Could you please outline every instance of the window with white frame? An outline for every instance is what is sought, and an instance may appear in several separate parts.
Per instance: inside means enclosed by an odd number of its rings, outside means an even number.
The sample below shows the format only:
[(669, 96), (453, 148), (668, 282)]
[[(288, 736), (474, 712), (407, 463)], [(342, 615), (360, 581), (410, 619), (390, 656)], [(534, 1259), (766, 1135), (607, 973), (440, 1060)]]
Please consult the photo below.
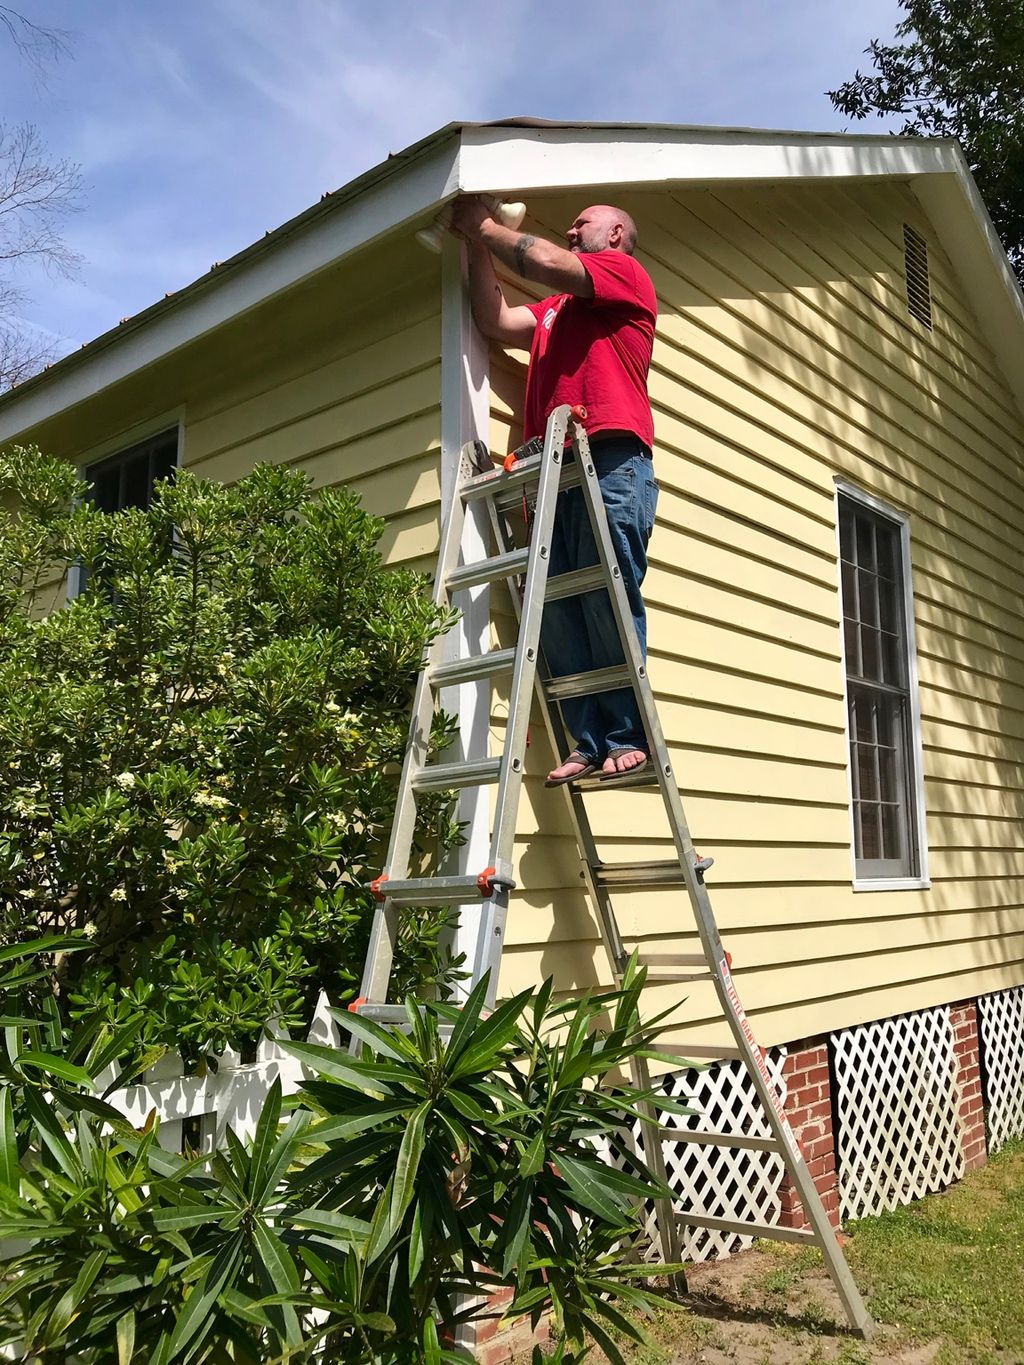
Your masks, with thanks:
[(115, 512), (130, 508), (145, 508), (151, 504), (156, 483), (160, 480), (172, 476), (177, 465), (178, 449), (178, 431), (176, 427), (151, 436), (86, 467), (84, 477), (89, 487), (89, 499), (104, 512)]
[(912, 603), (909, 572), (909, 534), (906, 518), (864, 494), (840, 488), (838, 506), (855, 875), (862, 882), (919, 879), (924, 876), (922, 792), (920, 778), (919, 709), (912, 632)]

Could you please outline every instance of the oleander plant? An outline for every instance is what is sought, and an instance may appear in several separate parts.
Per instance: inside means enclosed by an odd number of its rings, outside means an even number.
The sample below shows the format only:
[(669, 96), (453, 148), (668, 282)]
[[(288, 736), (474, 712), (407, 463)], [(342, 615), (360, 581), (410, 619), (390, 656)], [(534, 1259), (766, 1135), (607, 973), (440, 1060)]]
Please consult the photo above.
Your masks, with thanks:
[[(176, 1048), (195, 1066), (231, 1047), (251, 1049), (271, 1016), (292, 1027), (306, 1019), (321, 988), (338, 1004), (351, 994), (361, 969), (373, 904), (366, 884), (382, 868), (411, 693), (424, 651), (451, 620), (433, 604), (424, 577), (384, 566), (378, 547), (383, 528), (345, 488), (312, 491), (307, 477), (286, 468), (263, 465), (231, 487), (186, 472), (159, 484), (151, 507), (107, 514), (94, 507), (74, 468), (33, 448), (0, 451), (0, 945), (69, 933), (84, 940), (84, 951), (56, 956), (50, 989), (64, 1017), (122, 1028), (136, 1020), (140, 1048)], [(447, 982), (459, 969), (442, 947), (445, 913), (425, 910), (405, 917), (397, 967), (399, 990), (422, 990)], [(460, 838), (444, 794), (424, 807), (418, 841), (424, 858), (440, 855)], [(440, 716), (433, 739), (438, 747), (450, 741), (450, 721)]]
[[(131, 1041), (95, 1019), (68, 1034), (46, 1010), (34, 1019), (32, 1002), (53, 952), (82, 952), (82, 942), (48, 940), (0, 953), (0, 1246), (0, 1342), (12, 1358), (41, 1365), (188, 1365), (352, 1362), (361, 1365), (454, 1365), (468, 1358), (456, 1346), (460, 1324), (503, 1311), (509, 1317), (552, 1312), (553, 1361), (579, 1361), (595, 1341), (620, 1365), (620, 1341), (645, 1341), (640, 1319), (659, 1298), (649, 1279), (681, 1268), (644, 1265), (638, 1246), (645, 1202), (668, 1194), (638, 1160), (629, 1176), (604, 1164), (598, 1146), (608, 1134), (629, 1125), (652, 1093), (612, 1084), (635, 1055), (650, 1056), (654, 1032), (641, 1026), (637, 1006), (644, 976), (632, 964), (620, 991), (556, 1003), (549, 982), (486, 1011), (484, 980), (461, 1007), (409, 1002), (407, 1031), (390, 1031), (339, 1011), (361, 1046), (355, 1051), (290, 1043), (313, 1077), (303, 1093), (284, 1102), (275, 1082), (250, 1142), (229, 1131), (223, 1148), (205, 1156), (164, 1150), (156, 1121), (134, 1131), (117, 1114), (115, 1092), (97, 1096), (90, 1080)], [(503, 1286), (513, 1291), (505, 1310), (491, 1308), (487, 1297)]]

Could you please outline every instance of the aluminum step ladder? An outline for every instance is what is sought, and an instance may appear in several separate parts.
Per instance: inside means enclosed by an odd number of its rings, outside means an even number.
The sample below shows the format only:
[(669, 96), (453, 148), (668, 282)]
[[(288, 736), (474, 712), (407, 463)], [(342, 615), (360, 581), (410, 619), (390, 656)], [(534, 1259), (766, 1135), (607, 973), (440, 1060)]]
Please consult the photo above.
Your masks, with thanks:
[[(482, 584), (507, 583), (519, 628), (516, 646), (446, 661), (441, 640), (434, 643), (418, 680), (386, 866), (371, 886), (378, 901), (359, 998), (351, 1008), (386, 1025), (406, 1019), (404, 1007), (387, 999), (394, 954), (404, 907), (475, 905), (476, 929), (467, 989), (490, 972), (487, 1005), (495, 1004), (510, 893), (515, 887), (512, 856), (533, 694), (539, 692), (554, 751), (564, 757), (572, 747), (560, 717), (564, 699), (627, 686), (634, 690), (650, 744), (651, 760), (640, 772), (607, 783), (593, 776), (564, 785), (588, 892), (596, 910), (615, 979), (621, 981), (629, 959), (612, 903), (616, 891), (675, 887), (686, 892), (702, 948), (700, 954), (659, 954), (645, 963), (650, 984), (711, 982), (734, 1039), (734, 1047), (686, 1045), (685, 1061), (739, 1059), (749, 1074), (771, 1136), (661, 1127), (653, 1110), (639, 1114), (646, 1163), (665, 1182), (663, 1139), (721, 1148), (751, 1148), (777, 1153), (797, 1191), (810, 1228), (793, 1229), (715, 1216), (658, 1202), (656, 1216), (663, 1255), (670, 1264), (680, 1261), (680, 1225), (818, 1246), (854, 1329), (869, 1339), (874, 1329), (815, 1187), (737, 993), (728, 956), (720, 940), (704, 878), (713, 860), (700, 858), (694, 850), (617, 563), (581, 411), (564, 406), (550, 414), (543, 442), (531, 442), (496, 467), (482, 442), (469, 443), (462, 451), (452, 504), (444, 524), (434, 587), (434, 602), (448, 608), (459, 592)], [(488, 783), (497, 784), (487, 865), (477, 873), (413, 877), (410, 866), (417, 800), (422, 793), (461, 789)], [(539, 644), (545, 602), (602, 589), (607, 592), (623, 646), (623, 664), (585, 674), (548, 678)], [(442, 688), (501, 675), (512, 675), (503, 753), (427, 762), (431, 724)], [(659, 789), (676, 852), (672, 860), (607, 863), (601, 860), (586, 812), (587, 797), (625, 788)], [(593, 527), (599, 558), (595, 565), (551, 577), (547, 568), (558, 492), (580, 486)], [(483, 504), (495, 546), (492, 557), (460, 565), (458, 556), (468, 507)], [(510, 518), (535, 496), (529, 544), (517, 545)], [(638, 1090), (651, 1086), (645, 1061), (639, 1061), (633, 1079)]]

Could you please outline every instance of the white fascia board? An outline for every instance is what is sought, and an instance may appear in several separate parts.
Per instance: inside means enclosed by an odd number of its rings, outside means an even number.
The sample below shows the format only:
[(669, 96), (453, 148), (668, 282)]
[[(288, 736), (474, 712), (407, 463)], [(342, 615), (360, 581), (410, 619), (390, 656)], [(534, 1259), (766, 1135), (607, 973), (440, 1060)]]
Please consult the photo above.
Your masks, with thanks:
[(553, 129), (488, 127), (463, 128), (459, 187), (466, 192), (528, 192), (599, 185), (654, 185), (665, 183), (883, 177), (905, 179), (912, 176), (956, 172), (961, 162), (956, 144), (948, 141), (818, 134), (757, 133), (745, 130), (638, 128)]
[(980, 323), (983, 339), (992, 351), (1023, 415), (1024, 411), (1024, 295), (964, 159), (957, 148), (957, 166), (955, 174), (915, 178), (910, 185), (965, 289), (968, 300)]
[(141, 315), (98, 340), (92, 355), (70, 357), (66, 373), (55, 373), (27, 386), (24, 396), (8, 395), (0, 406), (0, 442), (9, 440), (198, 339), (333, 264), (356, 249), (425, 215), (433, 206), (458, 190), (458, 139), (453, 137), (394, 174), (364, 189), (336, 207), (247, 259), (225, 265), (223, 275), (195, 289), (194, 297), (172, 301), (155, 316)]

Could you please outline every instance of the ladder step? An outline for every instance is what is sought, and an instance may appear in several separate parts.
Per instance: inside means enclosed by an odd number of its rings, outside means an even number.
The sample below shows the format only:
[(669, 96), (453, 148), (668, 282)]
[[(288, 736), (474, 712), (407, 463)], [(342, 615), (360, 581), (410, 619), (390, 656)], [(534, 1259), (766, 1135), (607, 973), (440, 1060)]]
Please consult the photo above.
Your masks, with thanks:
[(437, 689), (474, 681), (512, 671), (515, 663), (516, 648), (509, 648), (467, 657), (443, 663), (433, 668), (430, 674), (431, 685)]
[(655, 968), (647, 968), (646, 979), (646, 984), (651, 986), (671, 984), (685, 985), (705, 981), (712, 981), (716, 978), (710, 971), (706, 970), (702, 972), (689, 974)]
[(706, 1131), (695, 1129), (684, 1129), (663, 1125), (658, 1130), (660, 1134), (677, 1142), (724, 1147), (783, 1152), (785, 1148), (778, 1140), (770, 1136), (762, 1136), (732, 1132)]
[(459, 566), (448, 575), (445, 586), (450, 593), (502, 579), (508, 579), (525, 573), (528, 565), (530, 550), (528, 546), (482, 560)]
[(684, 1225), (734, 1233), (745, 1236), (759, 1237), (774, 1240), (801, 1243), (812, 1243), (816, 1241), (815, 1233), (809, 1229), (793, 1229), (785, 1227), (717, 1217), (699, 1212), (675, 1213), (676, 1221)]
[(743, 1055), (738, 1047), (727, 1045), (689, 1045), (682, 1043), (680, 1051), (671, 1051), (659, 1049), (660, 1056), (664, 1059), (681, 1063), (694, 1062), (698, 1063), (740, 1059)]
[[(703, 954), (639, 953), (638, 964), (647, 969), (647, 983), (652, 984), (685, 984), (702, 981), (714, 980), (715, 976)], [(678, 968), (688, 966), (697, 967), (701, 970), (690, 973), (681, 973)]]
[(675, 860), (651, 860), (607, 864), (599, 863), (593, 868), (593, 876), (596, 884), (604, 888), (650, 885), (671, 887), (685, 885), (685, 880), (679, 862)]
[(486, 759), (429, 765), (416, 772), (411, 779), (414, 791), (432, 791), (469, 788), (498, 781), (502, 758), (488, 758)]
[(546, 694), (554, 700), (559, 701), (566, 698), (585, 696), (616, 689), (631, 687), (632, 683), (629, 671), (625, 664), (574, 674), (564, 675), (547, 680), (544, 685)]
[(658, 775), (649, 761), (639, 772), (626, 774), (611, 781), (605, 781), (598, 777), (588, 777), (574, 781), (571, 785), (573, 791), (620, 791), (626, 788), (632, 789), (641, 788), (654, 788), (658, 786)]
[(547, 581), (545, 596), (546, 601), (558, 600), (567, 597), (606, 588), (604, 572), (600, 565), (595, 565), (550, 577)]
[(408, 904), (419, 905), (449, 905), (478, 902), (482, 900), (477, 876), (461, 875), (452, 875), (427, 878), (387, 879), (380, 883), (380, 891), (398, 905)]

